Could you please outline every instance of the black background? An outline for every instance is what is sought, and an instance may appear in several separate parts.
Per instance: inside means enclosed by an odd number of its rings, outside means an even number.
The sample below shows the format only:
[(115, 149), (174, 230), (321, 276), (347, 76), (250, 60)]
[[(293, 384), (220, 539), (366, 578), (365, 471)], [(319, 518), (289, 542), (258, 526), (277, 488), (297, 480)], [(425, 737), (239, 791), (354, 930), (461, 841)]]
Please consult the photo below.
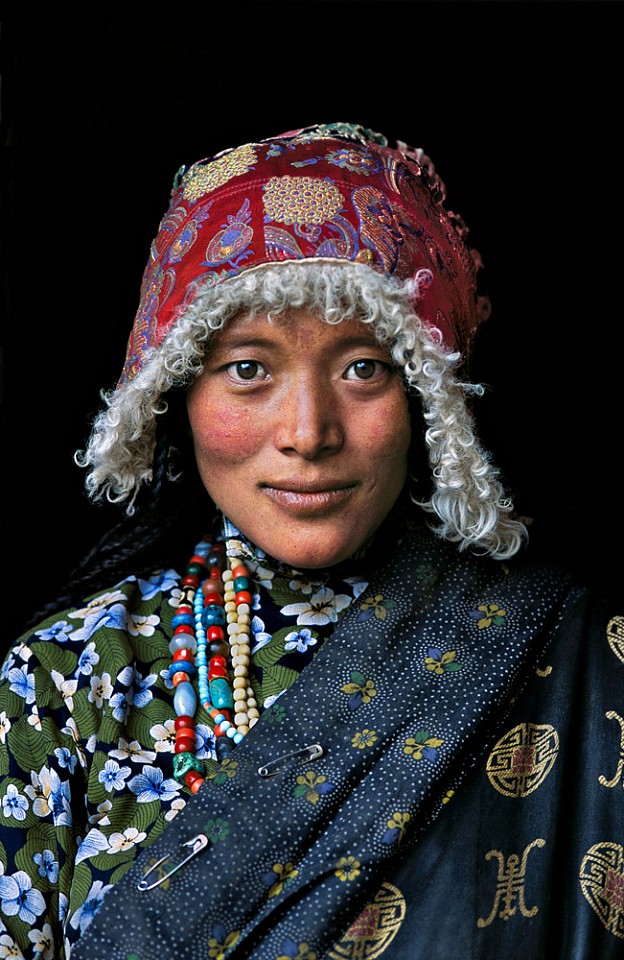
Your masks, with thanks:
[(476, 411), (481, 434), (494, 456), (521, 512), (532, 517), (532, 552), (569, 567), (578, 579), (604, 595), (620, 596), (624, 522), (622, 440), (622, 156), (622, 47), (619, 2), (528, 2), (214, 3), (90, 8), (88, 16), (5, 16), (2, 25), (3, 220), (2, 225), (2, 601), (5, 641), (11, 641), (26, 615), (55, 590), (84, 546), (112, 520), (112, 510), (89, 507), (72, 454), (84, 444), (101, 389), (113, 386), (121, 369), (144, 266), (178, 166), (227, 147), (315, 122), (354, 121), (427, 150), (448, 188), (448, 205), (463, 216), (484, 259), (493, 313), (477, 340), (474, 375), (489, 386)]

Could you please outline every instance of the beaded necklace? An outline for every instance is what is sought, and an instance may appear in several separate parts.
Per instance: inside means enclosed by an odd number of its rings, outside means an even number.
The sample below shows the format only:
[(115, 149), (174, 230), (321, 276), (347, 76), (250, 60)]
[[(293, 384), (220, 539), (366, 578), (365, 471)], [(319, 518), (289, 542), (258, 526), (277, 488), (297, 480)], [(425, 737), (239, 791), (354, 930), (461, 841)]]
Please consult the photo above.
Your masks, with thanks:
[[(196, 793), (204, 781), (204, 765), (195, 758), (195, 717), (198, 699), (214, 722), (217, 759), (221, 760), (229, 755), (234, 745), (240, 742), (259, 718), (258, 705), (249, 680), (251, 603), (250, 576), (247, 567), (238, 560), (230, 561), (226, 544), (206, 537), (197, 544), (183, 576), (181, 596), (172, 623), (174, 631), (169, 647), (173, 659), (168, 673), (175, 689), (173, 698), (175, 714), (174, 777)], [(197, 674), (197, 692), (191, 681)]]

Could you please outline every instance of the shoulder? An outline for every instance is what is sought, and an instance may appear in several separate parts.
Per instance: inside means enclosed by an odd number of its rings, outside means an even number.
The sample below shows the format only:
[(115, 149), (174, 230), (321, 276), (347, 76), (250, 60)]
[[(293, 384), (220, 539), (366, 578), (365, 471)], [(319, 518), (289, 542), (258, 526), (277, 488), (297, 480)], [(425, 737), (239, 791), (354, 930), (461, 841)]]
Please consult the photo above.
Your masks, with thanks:
[(174, 614), (180, 591), (180, 577), (174, 569), (155, 571), (148, 579), (132, 576), (90, 596), (76, 606), (60, 609), (23, 633), (6, 653), (5, 665), (17, 655), (23, 658), (28, 655), (24, 651), (42, 650), (42, 645), (61, 646), (67, 649), (76, 649), (86, 645), (97, 637), (105, 636), (111, 632), (132, 636), (144, 633), (161, 621), (169, 624)]

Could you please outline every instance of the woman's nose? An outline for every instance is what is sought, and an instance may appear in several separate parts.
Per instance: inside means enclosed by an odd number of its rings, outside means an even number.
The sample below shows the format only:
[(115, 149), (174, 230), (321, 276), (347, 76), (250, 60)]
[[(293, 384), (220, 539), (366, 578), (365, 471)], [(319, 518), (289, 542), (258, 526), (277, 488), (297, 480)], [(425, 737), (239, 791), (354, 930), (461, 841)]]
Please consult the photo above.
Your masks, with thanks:
[(284, 453), (294, 452), (306, 459), (313, 459), (339, 450), (344, 442), (344, 431), (338, 402), (330, 386), (320, 378), (311, 376), (292, 384), (281, 401), (277, 417), (276, 446)]

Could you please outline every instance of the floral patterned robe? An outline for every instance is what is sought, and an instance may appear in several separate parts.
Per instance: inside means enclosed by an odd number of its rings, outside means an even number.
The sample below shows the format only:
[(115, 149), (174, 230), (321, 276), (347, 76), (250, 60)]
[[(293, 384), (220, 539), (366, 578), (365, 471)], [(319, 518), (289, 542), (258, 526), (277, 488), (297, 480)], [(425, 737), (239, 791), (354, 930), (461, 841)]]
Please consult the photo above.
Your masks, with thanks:
[(0, 685), (0, 956), (121, 960), (160, 960), (164, 957), (252, 957), (258, 960), (318, 960), (322, 957), (463, 958), (615, 958), (624, 947), (624, 704), (624, 620), (552, 570), (469, 558), (419, 529), (404, 534), (388, 558), (381, 552), (312, 582), (271, 562), (240, 541), (256, 581), (253, 659), (254, 680), (263, 718), (227, 761), (216, 763), (210, 719), (198, 716), (196, 750), (206, 766), (206, 782), (195, 797), (172, 776), (173, 716), (168, 644), (180, 580), (173, 571), (128, 581), (43, 625), (9, 649)]

